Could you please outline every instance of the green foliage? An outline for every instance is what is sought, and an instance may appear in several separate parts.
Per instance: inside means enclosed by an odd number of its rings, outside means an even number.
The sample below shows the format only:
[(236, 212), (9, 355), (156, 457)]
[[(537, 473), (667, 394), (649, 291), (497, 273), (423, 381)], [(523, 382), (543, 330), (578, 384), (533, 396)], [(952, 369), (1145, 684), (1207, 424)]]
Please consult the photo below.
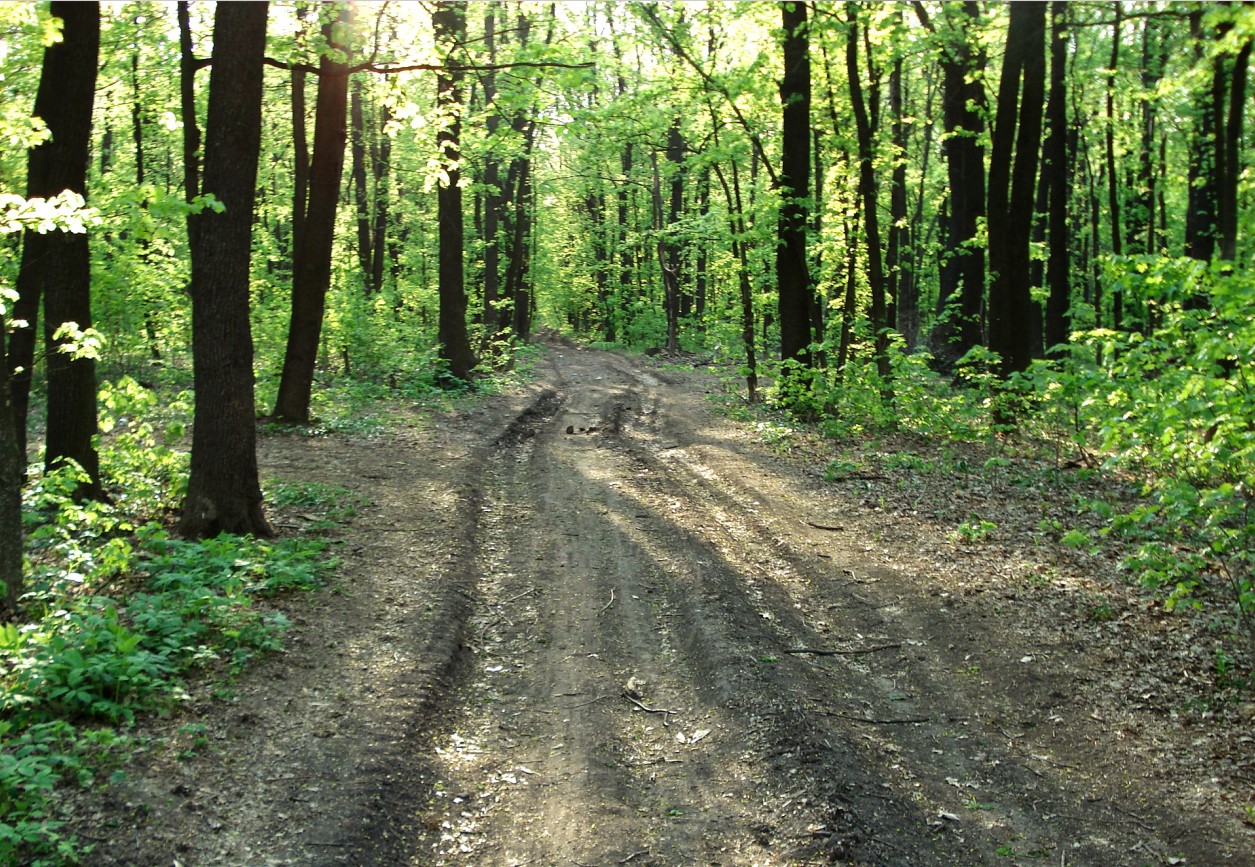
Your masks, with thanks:
[(997, 528), (997, 524), (974, 515), (970, 519), (959, 524), (954, 533), (955, 538), (969, 542), (975, 542), (987, 539)]
[(1201, 606), (1206, 598), (1227, 598), (1235, 622), (1255, 645), (1255, 499), (1255, 402), (1250, 375), (1255, 359), (1255, 324), (1248, 312), (1253, 286), (1249, 275), (1209, 268), (1197, 261), (1136, 257), (1113, 263), (1108, 275), (1132, 298), (1158, 312), (1158, 326), (1148, 334), (1097, 330), (1083, 333), (1071, 357), (1036, 375), (1037, 390), (1056, 418), (1067, 418), (1067, 435), (1075, 441), (1092, 441), (1105, 456), (1105, 469), (1140, 477), (1146, 501), (1132, 512), (1112, 517), (1112, 530), (1135, 547), (1122, 565), (1143, 583), (1162, 592), (1168, 607)]
[[(62, 836), (56, 791), (59, 785), (92, 785), (100, 768), (124, 754), (125, 740), (115, 733), (145, 711), (170, 707), (185, 698), (184, 679), (189, 671), (208, 668), (230, 677), (258, 653), (277, 649), (289, 622), (280, 611), (270, 610), (263, 600), (282, 592), (316, 588), (334, 562), (326, 557), (327, 542), (308, 538), (268, 541), (228, 536), (193, 542), (172, 538), (155, 519), (176, 508), (186, 481), (186, 456), (165, 444), (180, 439), (191, 406), (185, 393), (167, 402), (129, 378), (101, 387), (102, 466), (112, 502), (75, 501), (83, 471), (72, 464), (44, 473), (33, 472), (24, 493), (23, 520), (27, 530), (26, 624), (0, 624), (0, 862), (75, 863), (88, 851)], [(279, 497), (343, 521), (356, 502), (334, 488), (294, 483), (279, 488)]]

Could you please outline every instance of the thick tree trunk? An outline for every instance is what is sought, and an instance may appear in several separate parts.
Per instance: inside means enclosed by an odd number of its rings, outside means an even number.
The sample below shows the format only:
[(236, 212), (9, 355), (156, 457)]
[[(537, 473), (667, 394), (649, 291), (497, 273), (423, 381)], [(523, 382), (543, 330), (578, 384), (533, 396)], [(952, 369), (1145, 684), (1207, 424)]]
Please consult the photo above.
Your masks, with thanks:
[(249, 313), (249, 276), (256, 175), (261, 143), (261, 100), (268, 3), (261, 2), (219, 4), (215, 12), (213, 65), (211, 74), (205, 150), (204, 187), (227, 207), (221, 214), (208, 209), (197, 216), (192, 255), (193, 350), (195, 405), (190, 478), (179, 529), (187, 537), (208, 537), (223, 532), (269, 536), (274, 534), (263, 512), (256, 457), (253, 352)]
[(809, 195), (810, 151), (810, 97), (811, 85), (807, 7), (803, 2), (781, 4), (783, 32), (783, 77), (779, 88), (782, 108), (780, 194), (783, 198), (779, 215), (776, 266), (778, 289), (778, 306), (782, 361), (793, 361), (808, 369), (812, 367), (810, 308), (813, 291), (808, 266), (806, 240), (808, 217), (805, 201)]
[[(464, 223), (462, 205), (459, 139), (461, 124), (463, 72), (446, 70), (437, 77), (437, 104), (442, 114), (442, 128), (437, 141), (437, 150), (446, 161), (447, 181), (442, 181), (437, 192), (438, 224), (439, 237), (438, 292), (439, 299), (438, 336), (441, 358), (446, 362), (450, 374), (458, 380), (469, 380), (476, 362), (470, 347), (466, 321), (467, 302), (464, 281)], [(452, 66), (459, 61), (455, 54), (465, 40), (465, 2), (447, 2), (437, 2), (432, 18), (437, 44), (444, 48), (447, 65)]]
[(1027, 369), (1031, 359), (1031, 318), (1033, 310), (1029, 281), (1030, 240), (1044, 97), (1044, 28), (1046, 5), (1042, 3), (1013, 3), (1000, 85), (989, 171), (989, 258), (992, 275), (989, 296), (989, 348), (1000, 355), (1002, 376)]
[[(78, 463), (92, 479), (78, 490), (78, 496), (102, 498), (95, 438), (97, 434), (95, 361), (90, 358), (75, 358), (59, 350), (65, 341), (54, 336), (63, 323), (76, 323), (81, 330), (91, 327), (89, 241), (85, 233), (27, 231), (24, 235), (21, 269), (17, 281), (18, 299), (12, 316), (29, 324), (11, 335), (9, 354), (15, 430), (20, 454), (25, 455), (27, 417), (39, 306), (44, 306), (44, 346), (48, 383), (45, 461), (50, 468), (70, 460)], [(64, 22), (63, 39), (46, 48), (34, 113), (46, 122), (52, 138), (29, 152), (27, 198), (50, 198), (68, 189), (85, 195), (100, 33), (100, 4), (55, 2), (49, 11)]]
[[(326, 54), (320, 60), (318, 95), (315, 110), (315, 129), (313, 153), (310, 165), (309, 199), (304, 228), (299, 239), (293, 277), (291, 315), (284, 361), (273, 417), (279, 421), (306, 425), (310, 420), (310, 400), (327, 294), (331, 278), (331, 261), (347, 134), (348, 46), (334, 43), (341, 29), (330, 24), (325, 28), (329, 46), (337, 56)], [(350, 5), (341, 6), (340, 25), (346, 28), (350, 20)]]

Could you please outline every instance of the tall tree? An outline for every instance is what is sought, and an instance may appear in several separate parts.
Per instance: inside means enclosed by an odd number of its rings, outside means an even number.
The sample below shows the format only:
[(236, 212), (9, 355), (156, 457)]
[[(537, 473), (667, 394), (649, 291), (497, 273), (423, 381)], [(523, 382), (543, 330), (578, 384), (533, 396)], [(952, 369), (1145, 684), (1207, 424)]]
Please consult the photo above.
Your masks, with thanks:
[(780, 100), (782, 108), (780, 192), (782, 199), (779, 216), (777, 258), (778, 305), (782, 360), (799, 362), (805, 369), (812, 366), (810, 314), (812, 287), (807, 256), (807, 236), (811, 133), (810, 126), (811, 77), (809, 55), (809, 29), (806, 3), (786, 2), (780, 5), (783, 34), (783, 75), (780, 85)]
[(264, 2), (222, 3), (216, 7), (204, 160), (204, 189), (225, 207), (221, 213), (209, 208), (196, 215), (192, 246), (193, 375), (196, 394), (190, 476), (179, 529), (186, 537), (207, 537), (223, 532), (269, 536), (274, 534), (263, 510), (256, 455), (253, 352), (249, 311), (249, 279), (256, 180), (261, 141), (261, 105), (268, 5)]
[(1067, 33), (1067, 4), (1061, 0), (1051, 2), (1050, 61), (1050, 83), (1047, 107), (1048, 134), (1043, 146), (1043, 175), (1048, 187), (1048, 255), (1046, 278), (1049, 292), (1046, 305), (1044, 332), (1044, 347), (1048, 351), (1068, 341), (1071, 273), (1070, 264), (1071, 238), (1068, 232), (1068, 219), (1070, 176), (1066, 93)]
[(439, 244), (438, 283), (439, 302), (438, 337), (440, 356), (446, 363), (450, 374), (458, 380), (469, 380), (476, 362), (470, 346), (466, 321), (467, 302), (464, 281), (464, 224), (461, 193), (460, 144), (463, 74), (460, 70), (462, 49), (466, 39), (466, 3), (462, 0), (442, 0), (436, 4), (431, 18), (436, 39), (446, 58), (445, 70), (437, 76), (437, 103), (440, 114), (437, 147), (445, 166), (437, 191)]
[(859, 24), (857, 3), (847, 2), (847, 14), (846, 67), (858, 143), (859, 183), (859, 197), (863, 205), (864, 232), (867, 244), (868, 280), (871, 291), (871, 322), (873, 330), (877, 371), (883, 385), (888, 383), (890, 372), (888, 353), (889, 340), (887, 330), (890, 326), (887, 310), (885, 271), (879, 217), (878, 187), (875, 172), (874, 130), (860, 82), (861, 76), (858, 64)]
[(347, 134), (348, 59), (351, 48), (351, 4), (337, 3), (338, 15), (324, 24), (326, 47), (319, 64), (319, 81), (315, 112), (314, 146), (311, 159), (308, 203), (303, 230), (298, 238), (293, 274), (291, 316), (280, 383), (272, 416), (277, 420), (297, 424), (310, 422), (310, 401), (328, 289), (331, 281), (331, 261)]
[(359, 76), (353, 79), (350, 94), (351, 142), (352, 165), (351, 170), (354, 192), (353, 200), (356, 212), (357, 250), (360, 271), (366, 294), (371, 294), (374, 289), (372, 278), (373, 258), (372, 206), (367, 176), (367, 127), (363, 103), (363, 78)]
[(992, 272), (989, 293), (989, 348), (1000, 355), (1002, 375), (1027, 369), (1031, 359), (1031, 316), (1036, 315), (1029, 284), (1030, 240), (1044, 98), (1045, 3), (1016, 3), (1011, 6), (1006, 52), (1000, 79), (989, 171), (989, 264)]
[[(1188, 201), (1185, 224), (1185, 255), (1200, 261), (1210, 261), (1214, 255), (1217, 239), (1217, 196), (1218, 162), (1224, 153), (1217, 135), (1223, 115), (1224, 83), (1222, 58), (1217, 56), (1211, 64), (1205, 87), (1197, 89), (1190, 132), (1188, 171)], [(1204, 47), (1209, 40), (1203, 6), (1198, 6), (1190, 9), (1189, 20), (1198, 64), (1204, 63)]]
[[(1106, 113), (1104, 135), (1111, 245), (1111, 253), (1117, 257), (1123, 254), (1123, 228), (1121, 218), (1120, 171), (1117, 165), (1115, 144), (1116, 110), (1116, 75), (1119, 64), (1123, 15), (1122, 4), (1116, 1), (1113, 5), (1114, 19), (1112, 25), (1111, 51), (1106, 80), (1105, 109)], [(1117, 283), (1112, 287), (1111, 296), (1112, 307), (1111, 322), (1114, 329), (1121, 329), (1123, 324), (1123, 292)]]
[[(78, 490), (80, 496), (103, 498), (95, 439), (97, 432), (96, 378), (94, 358), (67, 352), (69, 339), (62, 326), (84, 330), (92, 327), (90, 255), (87, 234), (54, 232), (45, 234), (28, 230), (24, 235), (14, 317), (29, 324), (11, 335), (9, 351), (18, 452), (25, 455), (27, 418), (35, 344), (35, 330), (41, 299), (44, 307), (44, 341), (48, 383), (45, 463), (51, 468), (69, 460), (79, 463), (91, 479)], [(29, 153), (27, 197), (48, 199), (67, 189), (85, 195), (100, 37), (100, 4), (57, 2), (50, 6), (51, 14), (63, 22), (62, 39), (46, 48), (34, 112), (45, 122), (52, 136)]]
[(984, 117), (985, 97), (983, 79), (985, 55), (975, 31), (980, 19), (979, 2), (967, 0), (956, 7), (945, 3), (942, 21), (934, 26), (925, 6), (918, 0), (913, 4), (922, 23), (937, 37), (943, 77), (943, 147), (946, 159), (948, 200), (945, 252), (941, 271), (936, 323), (930, 342), (942, 368), (949, 369), (958, 358), (983, 341), (982, 307), (985, 293), (986, 266), (984, 248), (979, 242), (980, 225), (986, 214), (985, 124)]

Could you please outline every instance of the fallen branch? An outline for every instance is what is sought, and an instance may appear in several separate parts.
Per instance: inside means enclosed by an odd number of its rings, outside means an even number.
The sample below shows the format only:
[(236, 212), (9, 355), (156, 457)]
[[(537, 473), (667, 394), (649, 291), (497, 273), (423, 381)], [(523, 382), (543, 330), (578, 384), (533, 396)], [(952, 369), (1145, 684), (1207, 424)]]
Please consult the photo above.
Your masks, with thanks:
[(844, 650), (840, 649), (815, 648), (803, 647), (785, 649), (783, 652), (787, 654), (812, 654), (818, 656), (849, 655), (859, 655), (900, 648), (901, 643), (892, 643), (865, 648)]
[(607, 604), (600, 610), (599, 614), (604, 614), (613, 604), (615, 597), (615, 591), (612, 587), (610, 593), (610, 598)]
[(839, 531), (843, 531), (846, 527), (839, 525), (825, 525), (807, 520), (802, 522), (804, 524), (813, 528), (821, 530), (834, 532)]

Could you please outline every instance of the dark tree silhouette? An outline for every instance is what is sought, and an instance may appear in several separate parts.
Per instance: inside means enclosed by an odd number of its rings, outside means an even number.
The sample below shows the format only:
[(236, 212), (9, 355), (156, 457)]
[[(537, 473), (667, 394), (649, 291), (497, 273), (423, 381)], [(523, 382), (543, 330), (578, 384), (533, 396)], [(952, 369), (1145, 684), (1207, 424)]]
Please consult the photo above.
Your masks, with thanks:
[(221, 213), (208, 209), (195, 217), (196, 228), (192, 236), (192, 299), (195, 406), (190, 478), (179, 529), (184, 536), (204, 537), (224, 532), (269, 536), (274, 534), (264, 514), (256, 460), (253, 350), (249, 314), (249, 277), (255, 186), (261, 139), (261, 99), (268, 4), (264, 2), (220, 3), (216, 8), (204, 161), (204, 189), (226, 208)]

